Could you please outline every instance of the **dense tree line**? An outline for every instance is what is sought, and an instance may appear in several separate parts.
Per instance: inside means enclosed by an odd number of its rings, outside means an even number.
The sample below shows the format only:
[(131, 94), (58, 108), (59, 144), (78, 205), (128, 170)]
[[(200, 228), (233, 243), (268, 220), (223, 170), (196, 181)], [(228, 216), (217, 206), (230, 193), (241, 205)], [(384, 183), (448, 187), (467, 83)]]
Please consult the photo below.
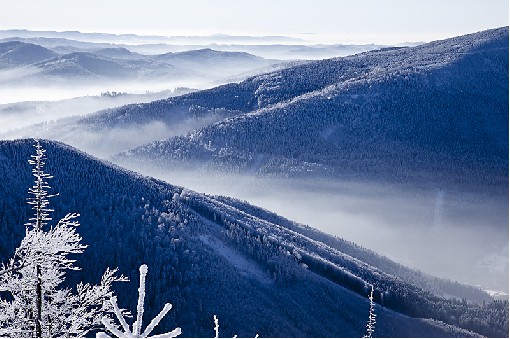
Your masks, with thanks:
[[(267, 220), (262, 224), (254, 221), (251, 215), (232, 208), (223, 210), (223, 214), (218, 214), (216, 206), (221, 203), (214, 200), (197, 197), (188, 199), (188, 204), (202, 216), (225, 228), (224, 235), (241, 251), (259, 262), (277, 283), (285, 285), (296, 283), (304, 270), (308, 270), (361, 295), (365, 295), (370, 291), (367, 283), (375, 288), (374, 301), (386, 307), (415, 318), (429, 318), (438, 320), (489, 336), (500, 337), (508, 334), (508, 302), (494, 301), (485, 293), (472, 287), (465, 286), (446, 280), (428, 278), (419, 272), (401, 268), (405, 273), (401, 278), (397, 275), (390, 275), (377, 268), (326, 245), (339, 246), (344, 242), (337, 239), (320, 242), (292, 230), (296, 226), (287, 228), (281, 224), (273, 224)], [(433, 292), (443, 289), (449, 292), (469, 295), (479, 301), (469, 301), (465, 299), (441, 297)], [(370, 259), (374, 263), (382, 263), (382, 267), (392, 266), (382, 258), (378, 260)], [(405, 281), (415, 281), (421, 278), (429, 281), (418, 285), (411, 284)], [(364, 250), (364, 257), (371, 255)], [(350, 253), (356, 254), (351, 248)], [(308, 233), (313, 237), (313, 231)], [(371, 256), (378, 257), (373, 252)], [(350, 246), (343, 244), (343, 248)]]
[(278, 173), (287, 174), (313, 172), (321, 174), (372, 176), (403, 180), (418, 178), (426, 173), (433, 179), (454, 182), (466, 177), (493, 185), (506, 180), (508, 144), (508, 50), (508, 29), (500, 29), (408, 48), (375, 51), (349, 57), (312, 62), (252, 78), (238, 84), (231, 84), (173, 99), (174, 105), (186, 107), (198, 105), (212, 112), (215, 107), (235, 111), (230, 118), (184, 135), (129, 151), (129, 157), (146, 162), (160, 162), (164, 165), (181, 163), (208, 168), (265, 174)]
[[(200, 195), (150, 178), (146, 178), (99, 161), (58, 143), (42, 142), (49, 155), (47, 171), (55, 175), (51, 187), (61, 195), (52, 199), (55, 218), (61, 218), (69, 209), (80, 213), (80, 234), (88, 248), (78, 259), (77, 263), (83, 270), (69, 273), (66, 280), (66, 286), (75, 286), (78, 281), (96, 282), (98, 272), (103, 272), (106, 267), (119, 267), (119, 273), (136, 280), (140, 264), (148, 263), (152, 277), (147, 281), (146, 316), (153, 319), (168, 301), (174, 306), (155, 331), (168, 331), (179, 325), (183, 330), (183, 336), (212, 336), (212, 315), (216, 314), (222, 321), (222, 333), (226, 335), (252, 336), (256, 333), (269, 336), (357, 336), (365, 330), (368, 302), (365, 294), (360, 298), (346, 291), (341, 285), (324, 278), (324, 269), (319, 267), (314, 274), (302, 260), (306, 251), (323, 256), (327, 248), (282, 224), (273, 224), (266, 215), (235, 201), (207, 199)], [(19, 227), (31, 213), (25, 202), (26, 189), (31, 180), (27, 159), (31, 154), (33, 141), (24, 140), (12, 142), (0, 141), (0, 170), (5, 182), (0, 188), (0, 208), (2, 219), (2, 262), (8, 258), (23, 235)], [(448, 328), (417, 321), (394, 328), (391, 324), (402, 320), (398, 315), (377, 309), (386, 320), (378, 329), (387, 335), (445, 335)], [(220, 241), (247, 260), (253, 261), (268, 278), (261, 281), (256, 277), (247, 277), (238, 271), (229, 259), (200, 239), (204, 234)], [(136, 284), (118, 283), (124, 286), (114, 289), (119, 299), (128, 303), (122, 305), (133, 312), (136, 308)], [(323, 259), (334, 275), (340, 265), (348, 272), (356, 268), (344, 255), (338, 257), (331, 253)], [(370, 277), (370, 269), (361, 265), (355, 275), (366, 282), (376, 282), (375, 276)], [(384, 290), (376, 286), (376, 297)], [(453, 333), (461, 334), (457, 328)], [(429, 298), (424, 295), (420, 301)], [(293, 229), (301, 228), (294, 224)]]

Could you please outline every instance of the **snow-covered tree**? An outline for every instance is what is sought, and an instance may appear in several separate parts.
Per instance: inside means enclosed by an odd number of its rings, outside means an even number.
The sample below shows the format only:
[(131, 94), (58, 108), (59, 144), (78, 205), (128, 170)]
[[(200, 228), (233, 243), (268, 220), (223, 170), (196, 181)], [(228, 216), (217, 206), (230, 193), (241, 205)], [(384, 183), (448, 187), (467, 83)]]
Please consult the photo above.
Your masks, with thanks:
[(219, 321), (216, 315), (213, 316), (213, 317), (215, 325), (214, 329), (215, 333), (215, 337), (214, 337), (215, 339), (219, 338)]
[(113, 295), (111, 287), (113, 282), (128, 280), (124, 277), (115, 275), (117, 270), (106, 269), (99, 285), (79, 284), (74, 294), (71, 289), (62, 287), (67, 270), (79, 270), (69, 255), (82, 253), (87, 246), (81, 243), (82, 237), (75, 231), (79, 225), (77, 212), (68, 214), (52, 227), (47, 224), (52, 220), (49, 213), (53, 211), (48, 208), (50, 195), (47, 190), (51, 188), (46, 180), (53, 177), (44, 171), (45, 159), (45, 152), (40, 143), (36, 141), (36, 153), (29, 162), (33, 167), (32, 171), (36, 183), (29, 190), (30, 195), (28, 202), (34, 211), (34, 215), (26, 225), (26, 235), (10, 260), (0, 268), (0, 290), (10, 296), (5, 300), (0, 298), (0, 335), (18, 337), (77, 337), (84, 336), (91, 331), (102, 327), (101, 320), (105, 313), (112, 310), (109, 300)]
[[(121, 329), (111, 321), (111, 319), (106, 316), (102, 318), (102, 321), (108, 331), (114, 336), (120, 338), (148, 338), (152, 331), (173, 306), (168, 302), (161, 311), (149, 324), (142, 333), (142, 321), (144, 310), (145, 288), (145, 282), (148, 269), (147, 265), (140, 265), (140, 283), (138, 291), (139, 293), (137, 307), (137, 317), (135, 322), (134, 322), (131, 330), (118, 306), (116, 297), (112, 297), (109, 299), (114, 310), (115, 315), (119, 322)], [(150, 337), (153, 338), (173, 338), (179, 336), (182, 330), (178, 327), (170, 332)], [(110, 337), (109, 335), (103, 332), (99, 332), (95, 337), (106, 338)]]
[[(214, 322), (215, 326), (214, 328), (215, 334), (215, 339), (219, 338), (219, 321), (216, 315), (213, 315)], [(259, 336), (260, 335), (256, 334), (255, 338), (259, 338)], [(235, 334), (233, 338), (237, 338), (237, 334), (236, 336)]]
[(367, 322), (366, 329), (366, 333), (364, 337), (365, 338), (372, 338), (372, 335), (375, 329), (376, 318), (374, 296), (373, 298), (374, 289), (372, 285), (371, 287), (371, 291), (369, 297), (370, 303), (369, 318)]

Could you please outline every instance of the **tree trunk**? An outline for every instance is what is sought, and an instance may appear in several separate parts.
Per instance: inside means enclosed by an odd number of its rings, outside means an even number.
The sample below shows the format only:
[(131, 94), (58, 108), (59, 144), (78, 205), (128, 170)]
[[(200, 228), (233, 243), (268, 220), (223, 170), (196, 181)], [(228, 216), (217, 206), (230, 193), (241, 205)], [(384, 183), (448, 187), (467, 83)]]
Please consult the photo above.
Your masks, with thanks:
[(36, 308), (35, 331), (35, 337), (40, 338), (42, 337), (42, 289), (41, 270), (39, 265), (37, 265), (36, 268), (37, 281), (36, 286)]

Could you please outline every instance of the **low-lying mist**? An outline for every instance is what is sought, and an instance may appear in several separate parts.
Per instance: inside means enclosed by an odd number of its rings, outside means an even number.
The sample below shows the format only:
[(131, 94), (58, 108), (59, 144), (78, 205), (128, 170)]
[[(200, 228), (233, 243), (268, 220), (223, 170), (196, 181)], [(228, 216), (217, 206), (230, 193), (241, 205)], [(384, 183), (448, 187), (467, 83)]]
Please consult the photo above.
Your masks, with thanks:
[[(75, 97), (70, 99), (53, 101), (30, 101), (7, 104), (0, 104), (0, 137), (7, 137), (9, 138), (31, 136), (32, 138), (42, 132), (37, 124), (46, 123), (48, 127), (56, 121), (62, 119), (79, 116), (84, 116), (102, 110), (121, 106), (133, 103), (144, 103), (190, 92), (192, 90), (183, 88), (175, 90), (168, 90), (157, 92), (149, 92), (142, 94), (134, 94), (120, 93), (113, 91), (103, 92), (103, 95)], [(32, 130), (28, 135), (28, 130)]]
[(302, 179), (260, 178), (249, 176), (216, 175), (190, 172), (170, 171), (164, 172), (144, 173), (203, 193), (235, 197), (274, 212), (291, 220), (312, 226), (325, 232), (345, 239), (372, 250), (397, 262), (433, 275), (479, 286), (488, 290), (508, 292), (508, 258), (509, 254), (508, 237), (508, 195), (493, 195), (485, 193), (453, 191), (438, 187), (417, 187), (379, 183)]
[(201, 79), (197, 78), (176, 78), (164, 80), (145, 80), (133, 78), (129, 79), (115, 81), (101, 80), (96, 81), (75, 79), (74, 80), (62, 79), (55, 79), (55, 81), (40, 81), (32, 80), (28, 83), (19, 85), (12, 83), (5, 82), (0, 85), (0, 104), (19, 103), (29, 101), (56, 101), (88, 96), (98, 96), (102, 93), (107, 92), (111, 92), (137, 94), (144, 94), (148, 92), (157, 92), (176, 89), (175, 88), (183, 87), (201, 89), (210, 88), (213, 84), (214, 78)]
[[(248, 77), (264, 71), (270, 71), (284, 66), (274, 65), (261, 68), (250, 69), (247, 65), (235, 65), (231, 67), (223, 67), (222, 71), (215, 69), (208, 73), (204, 70), (178, 76), (164, 76), (158, 78), (144, 77), (133, 77), (120, 80), (110, 79), (89, 79), (77, 77), (51, 77), (42, 79), (29, 72), (31, 68), (24, 68), (9, 70), (0, 69), (0, 138), (34, 137), (39, 135), (21, 135), (16, 130), (41, 123), (51, 123), (60, 119), (77, 116), (84, 116), (104, 109), (116, 107), (134, 103), (143, 103), (184, 94), (194, 90), (200, 90), (215, 87), (226, 83), (241, 81)], [(15, 133), (1, 134), (15, 130)], [(20, 83), (19, 78), (25, 79)]]
[(226, 118), (224, 114), (210, 114), (205, 116), (197, 117), (184, 117), (175, 123), (169, 124), (156, 120), (141, 124), (134, 124), (119, 126), (105, 126), (83, 123), (80, 116), (75, 116), (53, 121), (49, 121), (3, 132), (0, 129), (0, 138), (8, 139), (31, 138), (39, 138), (60, 141), (72, 146), (99, 158), (108, 159), (114, 154), (125, 151), (153, 142), (185, 134)]

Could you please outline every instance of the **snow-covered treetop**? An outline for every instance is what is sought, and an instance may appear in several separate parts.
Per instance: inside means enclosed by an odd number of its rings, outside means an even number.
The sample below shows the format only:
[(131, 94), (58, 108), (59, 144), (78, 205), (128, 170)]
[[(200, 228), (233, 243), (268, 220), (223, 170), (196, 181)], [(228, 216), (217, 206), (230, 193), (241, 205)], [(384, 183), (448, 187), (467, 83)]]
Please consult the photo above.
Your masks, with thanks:
[(50, 195), (47, 190), (51, 188), (46, 180), (52, 178), (52, 176), (44, 171), (44, 167), (46, 158), (46, 151), (42, 147), (38, 139), (34, 146), (36, 149), (36, 154), (31, 156), (32, 159), (27, 161), (33, 166), (32, 173), (35, 178), (35, 182), (33, 187), (29, 188), (29, 195), (31, 195), (28, 199), (28, 204), (33, 205), (32, 209), (36, 212), (34, 217), (30, 218), (30, 222), (25, 225), (35, 229), (42, 229), (47, 224), (46, 222), (52, 220), (48, 213), (53, 211), (47, 208), (49, 202), (49, 198), (56, 195)]

